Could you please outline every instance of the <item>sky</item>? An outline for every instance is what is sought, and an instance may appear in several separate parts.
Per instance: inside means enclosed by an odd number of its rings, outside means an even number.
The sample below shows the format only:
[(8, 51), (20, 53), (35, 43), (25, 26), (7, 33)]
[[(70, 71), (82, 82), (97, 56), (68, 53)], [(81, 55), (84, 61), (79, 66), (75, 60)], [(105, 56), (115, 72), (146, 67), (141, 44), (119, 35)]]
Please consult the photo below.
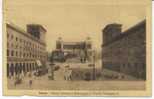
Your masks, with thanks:
[[(4, 18), (6, 22), (10, 22), (26, 30), (26, 24), (32, 24), (30, 23), (41, 24), (47, 30), (46, 37), (47, 51), (51, 51), (55, 49), (56, 40), (60, 37), (65, 41), (82, 41), (89, 37), (91, 38), (94, 49), (101, 50), (102, 38), (102, 29), (108, 24), (114, 23), (118, 23), (122, 24), (122, 29), (123, 31), (127, 29), (146, 18), (146, 6), (142, 3), (125, 3), (121, 4), (118, 2), (101, 2), (107, 0), (101, 0), (103, 1), (97, 0), (100, 2), (87, 2), (83, 0), (85, 2), (66, 2), (70, 0), (65, 0), (65, 3), (61, 0), (10, 0), (6, 0), (4, 8)], [(114, 1), (118, 1), (116, 0), (111, 0)]]

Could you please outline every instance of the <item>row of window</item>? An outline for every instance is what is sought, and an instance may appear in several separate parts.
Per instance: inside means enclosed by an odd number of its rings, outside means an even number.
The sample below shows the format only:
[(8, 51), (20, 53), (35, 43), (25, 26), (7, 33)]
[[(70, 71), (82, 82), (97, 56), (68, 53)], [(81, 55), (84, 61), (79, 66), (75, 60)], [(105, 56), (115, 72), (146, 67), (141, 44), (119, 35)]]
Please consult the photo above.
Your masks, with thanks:
[(103, 67), (112, 68), (121, 69), (119, 68), (128, 69), (128, 68), (131, 69), (135, 70), (142, 69), (144, 70), (146, 66), (146, 64), (144, 63), (115, 63), (107, 62), (103, 62)]
[[(41, 47), (39, 44), (37, 45), (29, 41), (27, 41), (23, 39), (16, 37), (13, 36), (13, 33), (12, 35), (8, 33), (7, 34), (8, 42), (11, 38), (12, 41), (15, 37), (16, 45), (17, 43), (17, 42), (24, 46), (27, 46), (29, 48), (37, 48), (41, 50), (45, 50), (44, 46)], [(13, 44), (11, 44), (11, 47), (13, 47)], [(9, 42), (8, 45), (9, 46), (10, 46)], [(10, 39), (9, 40), (9, 38), (10, 38)], [(15, 43), (15, 42), (14, 41), (14, 43)], [(18, 46), (18, 45), (17, 44), (17, 46)]]
[(36, 54), (32, 53), (24, 53), (12, 50), (7, 50), (7, 54), (8, 58), (10, 56), (14, 57), (13, 56), (19, 57), (23, 57), (23, 58), (27, 57), (32, 58), (45, 58), (45, 54), (40, 55), (42, 54), (40, 53)]
[[(26, 47), (25, 50), (26, 51), (20, 50), (18, 50), (24, 53), (31, 53), (38, 54), (36, 53), (43, 54), (44, 52), (44, 51), (32, 50), (29, 51)], [(9, 48), (9, 50), (10, 50), (10, 49)], [(16, 48), (16, 50), (17, 50), (17, 49)]]
[(7, 47), (10, 48), (19, 49), (27, 51), (25, 50), (27, 50), (31, 51), (29, 50), (36, 50), (34, 49), (41, 50), (43, 50), (41, 51), (45, 50), (45, 47), (39, 47), (39, 48), (28, 46), (23, 46), (22, 43), (19, 47), (19, 44), (15, 43), (11, 43), (7, 42)]

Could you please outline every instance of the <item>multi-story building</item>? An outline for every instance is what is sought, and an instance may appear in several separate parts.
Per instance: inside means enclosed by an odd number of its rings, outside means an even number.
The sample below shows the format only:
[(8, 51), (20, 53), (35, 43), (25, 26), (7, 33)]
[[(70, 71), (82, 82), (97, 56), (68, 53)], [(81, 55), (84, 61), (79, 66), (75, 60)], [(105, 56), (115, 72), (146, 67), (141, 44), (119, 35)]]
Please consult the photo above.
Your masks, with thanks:
[(123, 32), (121, 32), (121, 24), (110, 24), (106, 26), (103, 30), (103, 37), (102, 54), (102, 66), (103, 70), (105, 68), (115, 71), (130, 75), (131, 75), (138, 78), (145, 79), (146, 79), (146, 21), (144, 20), (145, 21), (140, 22), (134, 26)]
[(36, 70), (37, 66), (38, 66), (38, 62), (42, 64), (42, 65), (45, 64), (46, 60), (46, 46), (45, 39), (46, 29), (41, 26), (42, 25), (34, 24), (28, 24), (27, 27), (27, 32), (13, 24), (6, 24), (7, 40), (7, 76), (12, 76), (23, 73), (26, 74), (26, 73), (31, 71)]

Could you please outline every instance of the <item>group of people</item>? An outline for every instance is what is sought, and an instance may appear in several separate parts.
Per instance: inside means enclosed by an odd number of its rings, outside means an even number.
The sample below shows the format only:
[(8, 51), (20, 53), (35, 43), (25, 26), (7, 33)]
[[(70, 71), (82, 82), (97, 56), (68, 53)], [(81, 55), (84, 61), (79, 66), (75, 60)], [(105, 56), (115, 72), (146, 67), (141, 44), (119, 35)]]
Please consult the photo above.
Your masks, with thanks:
[(15, 75), (14, 80), (14, 86), (18, 86), (17, 85), (22, 83), (25, 77), (28, 76), (28, 83), (29, 87), (31, 87), (33, 82), (33, 74), (34, 73), (31, 72), (27, 73), (27, 76), (25, 73), (24, 75), (20, 74)]

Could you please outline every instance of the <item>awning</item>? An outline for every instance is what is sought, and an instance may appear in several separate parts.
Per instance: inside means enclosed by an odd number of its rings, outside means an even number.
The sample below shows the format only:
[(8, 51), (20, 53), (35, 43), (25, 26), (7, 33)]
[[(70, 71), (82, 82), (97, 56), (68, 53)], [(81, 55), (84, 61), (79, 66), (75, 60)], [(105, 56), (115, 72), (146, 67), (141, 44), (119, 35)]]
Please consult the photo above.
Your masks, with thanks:
[(43, 65), (42, 64), (40, 60), (36, 60), (36, 62), (39, 67)]

